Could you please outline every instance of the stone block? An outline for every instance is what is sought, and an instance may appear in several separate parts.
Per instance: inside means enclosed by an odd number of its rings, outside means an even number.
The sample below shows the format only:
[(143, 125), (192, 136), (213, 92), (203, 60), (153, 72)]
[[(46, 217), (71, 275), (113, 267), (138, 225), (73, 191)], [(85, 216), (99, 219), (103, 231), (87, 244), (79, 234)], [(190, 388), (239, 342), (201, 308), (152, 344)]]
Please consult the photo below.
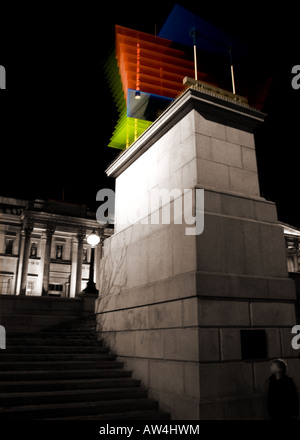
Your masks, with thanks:
[(197, 245), (197, 266), (198, 270), (203, 271), (207, 271), (224, 272), (224, 247), (222, 241), (223, 241), (222, 224), (221, 218), (205, 213), (205, 223), (204, 230), (202, 234), (196, 237)]
[(280, 329), (280, 333), (282, 352), (282, 357), (284, 358), (297, 356), (298, 353), (297, 350), (294, 350), (291, 344), (292, 340), (295, 335), (291, 333), (291, 332), (293, 325), (291, 325), (291, 327), (286, 328), (282, 328)]
[(199, 364), (197, 363), (187, 363), (187, 361), (184, 365), (184, 395), (189, 397), (200, 398), (200, 387)]
[(255, 216), (257, 220), (266, 222), (277, 223), (278, 218), (277, 217), (277, 211), (276, 206), (274, 203), (266, 201), (256, 201), (255, 204)]
[(233, 167), (229, 167), (230, 189), (235, 192), (258, 197), (260, 196), (260, 191), (259, 187), (258, 176), (256, 172), (254, 172), (238, 168)]
[(277, 225), (261, 224), (261, 238), (260, 251), (262, 256), (263, 262), (263, 271), (266, 276), (270, 276), (287, 278), (288, 276), (286, 256), (286, 251), (284, 238), (283, 231), (281, 227)]
[(247, 197), (241, 197), (233, 195), (227, 195), (223, 194), (221, 197), (222, 203), (222, 213), (226, 215), (243, 218), (250, 219), (255, 219), (255, 205), (254, 207), (255, 201)]
[(150, 360), (149, 365), (149, 384), (150, 388), (155, 390), (159, 390), (159, 393), (164, 392), (168, 392), (174, 394), (180, 395), (182, 396), (184, 392), (184, 363), (182, 362), (163, 361), (157, 360)]
[(161, 280), (157, 282), (153, 285), (154, 289), (154, 295), (153, 300), (156, 302), (166, 301), (183, 298), (194, 295), (196, 295), (196, 291), (195, 272), (190, 272), (175, 276), (165, 280)]
[(197, 159), (197, 174), (198, 172), (197, 182), (199, 186), (217, 188), (230, 190), (229, 177), (229, 170), (228, 166), (221, 163), (212, 162), (207, 160)]
[(187, 298), (182, 301), (183, 309), (183, 325), (184, 327), (197, 326), (198, 324), (198, 310), (197, 297), (190, 297), (192, 298)]
[(160, 280), (168, 277), (172, 275), (172, 250), (171, 231), (169, 227), (161, 228), (155, 235), (154, 233), (149, 241), (148, 253), (149, 251), (149, 278), (152, 282)]
[(264, 275), (264, 263), (262, 254), (260, 250), (262, 238), (261, 237), (261, 225), (256, 222), (250, 222), (247, 221), (243, 222), (244, 236), (245, 266), (247, 274), (256, 275)]
[(206, 214), (205, 221), (204, 232), (200, 235), (196, 237), (197, 243), (197, 266), (199, 271), (207, 271), (231, 273), (245, 273), (245, 260), (244, 237), (244, 228), (243, 221), (236, 219)]
[(264, 327), (273, 326), (293, 326), (295, 322), (295, 309), (294, 304), (274, 302), (256, 302), (250, 303), (251, 325), (254, 326), (260, 326)]
[(242, 147), (241, 151), (242, 153), (242, 166), (244, 169), (252, 171), (257, 172), (257, 167), (256, 154), (254, 149), (245, 147)]
[(225, 129), (225, 139), (230, 142), (243, 146), (248, 147), (253, 149), (255, 148), (254, 135), (251, 133), (228, 126), (226, 126)]
[(222, 233), (222, 237), (215, 237), (222, 242), (223, 248), (223, 256), (224, 272), (231, 273), (246, 273), (246, 251), (244, 241), (244, 232), (245, 224), (242, 220), (226, 218), (223, 218), (222, 223), (221, 229)]
[(148, 319), (148, 307), (137, 307), (132, 309), (122, 310), (118, 310), (111, 312), (101, 314), (102, 331), (113, 331), (136, 330), (141, 330), (149, 328)]
[[(181, 168), (196, 157), (196, 152), (195, 137), (194, 135), (186, 139), (183, 143), (179, 144), (178, 143), (173, 146), (172, 151), (168, 157), (167, 155), (167, 159), (170, 164), (170, 175)], [(172, 160), (169, 158), (172, 157)]]
[(136, 331), (133, 335), (131, 331), (131, 338), (134, 339), (135, 353), (135, 357), (154, 358), (164, 358), (164, 339), (162, 330), (148, 330), (146, 331)]
[(196, 154), (197, 158), (213, 161), (212, 139), (211, 137), (197, 133), (195, 134), (196, 150)]
[(268, 328), (267, 330), (266, 328), (267, 340), (267, 354), (269, 358), (273, 358), (280, 357), (281, 355), (281, 348), (279, 330), (274, 328)]
[(126, 283), (126, 288), (129, 288), (137, 286), (141, 286), (147, 283), (149, 279), (149, 250), (149, 241), (147, 237), (143, 239), (131, 244), (127, 247), (126, 264), (126, 274), (127, 278)]
[(164, 328), (181, 327), (182, 325), (182, 301), (169, 301), (171, 302), (160, 303), (149, 306), (149, 328), (154, 329), (160, 328)]
[(269, 361), (265, 362), (258, 362), (253, 364), (254, 377), (255, 391), (262, 392), (266, 394), (268, 390), (269, 380), (269, 378), (271, 374), (270, 367), (271, 363), (272, 362)]
[(207, 119), (206, 119), (196, 111), (194, 111), (195, 119), (195, 132), (198, 133), (215, 138), (223, 140), (226, 140), (226, 133), (225, 129), (226, 129), (225, 125), (214, 122)]
[(202, 362), (217, 361), (220, 359), (219, 346), (219, 333), (217, 329), (211, 329), (199, 328), (199, 361)]
[(232, 296), (247, 298), (269, 298), (269, 295), (267, 283), (267, 279), (256, 276), (231, 276), (231, 288)]
[(226, 297), (230, 296), (234, 296), (234, 292), (232, 292), (231, 287), (231, 278), (227, 275), (223, 275), (211, 273), (205, 273), (197, 272), (197, 294), (200, 296), (215, 296), (219, 297), (222, 296)]
[(242, 355), (241, 354), (241, 346), (240, 329), (220, 329), (221, 347), (221, 359), (226, 361), (231, 360), (241, 360)]
[(220, 163), (242, 168), (242, 161), (241, 148), (239, 145), (218, 139), (212, 138), (211, 140), (213, 157), (213, 161)]
[(216, 364), (210, 364), (200, 365), (200, 386), (201, 400), (211, 398), (217, 397), (219, 398), (229, 396), (236, 396), (246, 394), (251, 394), (253, 391), (253, 382), (252, 365), (248, 363), (220, 363)]
[(205, 212), (222, 214), (223, 210), (223, 197), (224, 195), (216, 191), (208, 189), (206, 189), (204, 193), (204, 206)]
[[(157, 148), (157, 158), (159, 159), (164, 156), (168, 156), (173, 155), (173, 150), (183, 142), (187, 139), (183, 136), (183, 140), (181, 143), (181, 129), (180, 124), (176, 124), (166, 133), (158, 140), (154, 146)], [(188, 139), (191, 135), (189, 130), (185, 131)], [(149, 154), (153, 153), (152, 152), (153, 146), (148, 150)], [(189, 124), (189, 117), (187, 114), (186, 124)], [(182, 122), (183, 126), (185, 124)]]
[(112, 347), (110, 341), (110, 347), (114, 353), (118, 355), (119, 356), (126, 356), (132, 357), (130, 356), (135, 356), (135, 340), (134, 333), (138, 333), (140, 332), (123, 331), (125, 332), (120, 331), (122, 332), (117, 332), (113, 334), (114, 338), (114, 346)]
[[(179, 329), (169, 329), (164, 332), (164, 358), (170, 360), (174, 360), (186, 362), (187, 361), (197, 361), (199, 353), (198, 338), (198, 328), (181, 328)], [(209, 348), (209, 343), (205, 344), (203, 341), (203, 345)]]
[(300, 360), (295, 358), (293, 359), (288, 359), (287, 362), (288, 367), (287, 368), (287, 373), (293, 380), (298, 390), (298, 393), (300, 393), (300, 381), (299, 368)]
[(179, 124), (180, 130), (180, 143), (182, 143), (191, 136), (194, 136), (195, 130), (195, 111), (191, 110), (187, 115), (182, 118)]
[(193, 159), (182, 167), (181, 169), (182, 177), (182, 189), (191, 189), (195, 187), (197, 183), (197, 164), (196, 159)]
[(191, 235), (186, 235), (185, 228), (189, 228), (190, 226), (184, 223), (181, 225), (172, 225), (171, 227), (172, 252), (173, 268), (173, 274), (175, 275), (186, 272), (189, 272), (196, 269), (196, 240), (195, 236)]
[(199, 299), (198, 307), (199, 315), (199, 325), (222, 326), (250, 326), (250, 320), (248, 306), (247, 302), (234, 301), (210, 300), (205, 300)]
[(266, 404), (264, 396), (261, 392), (247, 396), (239, 396), (236, 398), (227, 398), (216, 400), (213, 402), (206, 402), (200, 405), (200, 420), (267, 420), (266, 409)]
[(293, 280), (292, 280), (288, 278), (276, 278), (270, 278), (267, 280), (268, 286), (268, 297), (270, 298), (274, 298), (290, 300), (296, 300), (296, 291), (295, 286)]

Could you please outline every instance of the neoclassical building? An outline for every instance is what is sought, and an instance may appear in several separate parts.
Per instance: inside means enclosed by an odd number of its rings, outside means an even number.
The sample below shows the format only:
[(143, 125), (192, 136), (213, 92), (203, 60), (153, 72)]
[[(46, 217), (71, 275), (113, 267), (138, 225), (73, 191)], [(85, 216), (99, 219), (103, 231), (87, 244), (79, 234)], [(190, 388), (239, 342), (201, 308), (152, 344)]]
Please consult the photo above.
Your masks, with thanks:
[(80, 205), (51, 200), (47, 201), (41, 200), (29, 201), (0, 197), (0, 294), (31, 295), (41, 296), (46, 295), (66, 297), (76, 297), (86, 286), (89, 276), (91, 249), (86, 240), (87, 236), (94, 231), (101, 237), (100, 243), (95, 250), (95, 266), (94, 281), (98, 286), (98, 271), (99, 263), (102, 253), (102, 244), (104, 239), (113, 233), (113, 228), (109, 227), (102, 228), (96, 220), (95, 212), (89, 211), (86, 205)]
[(291, 273), (300, 273), (300, 230), (289, 225), (284, 223), (281, 223), (284, 229), (284, 233), (286, 242), (287, 257), (288, 271)]

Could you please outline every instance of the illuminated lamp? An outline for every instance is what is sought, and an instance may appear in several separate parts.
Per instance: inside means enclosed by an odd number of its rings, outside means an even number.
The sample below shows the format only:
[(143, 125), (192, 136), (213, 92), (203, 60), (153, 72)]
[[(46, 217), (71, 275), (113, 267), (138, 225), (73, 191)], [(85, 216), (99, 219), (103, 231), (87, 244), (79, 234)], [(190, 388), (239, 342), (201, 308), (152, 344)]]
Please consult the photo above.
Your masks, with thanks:
[(94, 230), (93, 231), (87, 238), (87, 242), (91, 247), (91, 256), (90, 265), (89, 276), (89, 280), (86, 287), (83, 291), (85, 294), (98, 295), (99, 292), (94, 282), (94, 266), (95, 252), (95, 248), (100, 242), (100, 237), (96, 234)]

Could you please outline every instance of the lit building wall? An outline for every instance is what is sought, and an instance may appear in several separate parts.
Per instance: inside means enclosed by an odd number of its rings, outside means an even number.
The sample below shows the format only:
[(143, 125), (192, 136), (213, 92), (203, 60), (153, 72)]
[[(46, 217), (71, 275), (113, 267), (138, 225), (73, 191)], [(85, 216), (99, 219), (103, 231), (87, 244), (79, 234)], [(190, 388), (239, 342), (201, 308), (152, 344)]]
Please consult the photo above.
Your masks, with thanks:
[[(275, 204), (260, 197), (255, 152), (253, 129), (258, 121), (263, 121), (263, 115), (242, 104), (196, 90), (190, 89), (174, 102), (135, 143), (114, 161), (107, 170), (107, 174), (116, 178), (115, 235), (105, 242), (105, 255), (101, 262), (101, 296), (96, 302), (97, 325), (102, 339), (118, 357), (149, 390), (149, 395), (159, 401), (162, 408), (179, 420), (260, 418), (264, 416), (264, 385), (269, 373), (269, 360), (275, 357), (289, 357), (289, 371), (300, 389), (297, 358), (291, 348), (290, 331), (296, 320), (294, 304), (296, 297), (294, 285), (288, 274), (283, 230), (278, 224)], [(181, 222), (151, 222), (149, 215), (157, 211), (160, 216), (165, 206), (171, 211), (176, 200), (150, 206), (150, 212), (144, 204), (153, 189), (188, 191), (205, 189), (204, 232), (197, 236), (186, 234), (184, 219), (178, 215)], [(142, 208), (142, 215), (130, 219), (133, 210), (137, 211)], [(201, 208), (190, 203), (189, 210), (201, 212)]]
[[(80, 205), (72, 205), (65, 203), (38, 201), (29, 202), (22, 200), (0, 197), (0, 294), (37, 296), (48, 295), (67, 297), (74, 297), (86, 287), (89, 276), (90, 248), (86, 241), (86, 236), (94, 230), (99, 230), (99, 225), (95, 219), (95, 213), (90, 213)], [(97, 284), (97, 269), (101, 254), (101, 245), (96, 250), (95, 261), (95, 280)], [(112, 233), (112, 229), (106, 228), (102, 233), (104, 238)]]

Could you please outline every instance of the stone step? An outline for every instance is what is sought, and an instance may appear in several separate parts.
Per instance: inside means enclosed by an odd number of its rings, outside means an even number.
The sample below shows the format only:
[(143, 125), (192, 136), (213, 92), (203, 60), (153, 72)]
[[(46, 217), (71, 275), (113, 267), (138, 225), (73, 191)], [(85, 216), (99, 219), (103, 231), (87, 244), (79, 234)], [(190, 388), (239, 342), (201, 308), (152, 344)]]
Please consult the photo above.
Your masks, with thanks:
[(92, 332), (81, 332), (71, 331), (67, 332), (61, 331), (53, 332), (49, 331), (45, 331), (37, 332), (33, 331), (19, 332), (7, 331), (6, 333), (7, 341), (11, 340), (20, 339), (73, 339), (78, 340), (76, 339), (87, 340), (85, 339), (92, 340), (97, 340), (96, 334)]
[(25, 362), (0, 362), (0, 371), (17, 371), (50, 370), (59, 370), (57, 371), (78, 369), (80, 370), (84, 369), (88, 370), (93, 369), (122, 368), (124, 363), (115, 361), (109, 360), (82, 361), (74, 361), (63, 361)]
[(21, 355), (26, 354), (37, 354), (35, 353), (44, 354), (42, 353), (50, 354), (55, 353), (59, 354), (62, 353), (69, 354), (89, 353), (93, 354), (100, 353), (107, 353), (110, 351), (106, 348), (100, 345), (87, 345), (89, 346), (81, 345), (68, 345), (64, 346), (58, 345), (59, 346), (53, 345), (46, 346), (44, 345), (36, 345), (32, 346), (28, 345), (22, 346), (16, 345), (14, 346), (10, 345), (10, 347), (7, 347), (4, 353), (0, 353), (0, 360), (3, 354), (7, 355), (12, 353), (13, 355), (17, 353)]
[(12, 407), (17, 404), (19, 406), (32, 405), (55, 404), (82, 402), (86, 402), (116, 400), (143, 398), (147, 397), (147, 391), (140, 387), (127, 387), (125, 388), (99, 389), (56, 391), (30, 392), (16, 393), (1, 393), (0, 398), (0, 408)]
[[(6, 334), (7, 350), (0, 350), (0, 420), (14, 420), (18, 419), (29, 420), (38, 419), (51, 420), (105, 420), (108, 414), (108, 420), (166, 420), (170, 417), (163, 412), (159, 411), (157, 402), (147, 398), (147, 390), (141, 386), (140, 381), (132, 378), (132, 373), (123, 369), (124, 364), (115, 358), (97, 337), (95, 316), (78, 319), (75, 315), (60, 323), (61, 316), (55, 325), (53, 324), (57, 318), (54, 311), (51, 317), (51, 327), (47, 327), (47, 312), (43, 316), (43, 323), (40, 315), (35, 311), (32, 315), (28, 314), (28, 321), (22, 318), (20, 322), (9, 326)], [(38, 327), (43, 325), (43, 329)]]
[(96, 338), (64, 338), (44, 338), (40, 337), (32, 338), (26, 337), (22, 339), (21, 337), (15, 338), (7, 337), (7, 349), (22, 345), (24, 348), (28, 346), (30, 347), (39, 346), (43, 346), (47, 347), (52, 346), (59, 346), (63, 347), (70, 346), (78, 346), (93, 347), (102, 345), (102, 341), (97, 341)]
[(40, 303), (37, 307), (31, 307), (30, 310), (26, 307), (26, 308), (18, 306), (17, 307), (9, 305), (4, 305), (1, 309), (1, 319), (5, 316), (29, 316), (31, 317), (36, 315), (45, 316), (59, 316), (64, 317), (64, 321), (71, 320), (80, 319), (82, 312), (82, 308), (78, 306), (74, 308), (65, 305), (61, 307), (55, 303), (55, 306), (50, 308), (45, 304), (45, 307), (42, 307)]
[[(11, 364), (15, 362), (16, 364), (23, 363), (23, 365), (26, 363), (55, 362), (70, 361), (74, 362), (83, 361), (97, 361), (108, 360), (112, 361), (116, 359), (116, 356), (108, 353), (43, 353), (16, 353), (10, 354), (5, 352), (0, 354), (0, 358), (1, 364), (8, 364), (7, 363)], [(0, 366), (1, 371), (1, 365)]]
[(0, 371), (0, 382), (9, 381), (19, 381), (42, 380), (66, 380), (79, 379), (112, 378), (118, 378), (131, 377), (131, 372), (122, 368), (105, 368), (101, 369), (88, 369), (90, 370), (83, 369), (47, 370), (21, 371)]
[(110, 388), (116, 388), (137, 387), (140, 385), (140, 381), (129, 377), (112, 378), (108, 377), (108, 378), (93, 379), (53, 380), (37, 380), (19, 381), (12, 381), (0, 382), (0, 389), (2, 393), (13, 393), (17, 392), (20, 393), (24, 392), (45, 391), (72, 390)]
[[(135, 420), (133, 421), (142, 420), (170, 420), (170, 416), (169, 414), (159, 410), (150, 410), (136, 411), (127, 411), (116, 413), (102, 414), (88, 415), (84, 416), (80, 416), (80, 420), (108, 420), (106, 421), (113, 420)], [(79, 416), (75, 417), (65, 417), (49, 419), (50, 420), (79, 420)]]
[(157, 409), (158, 403), (152, 399), (142, 398), (137, 399), (108, 400), (89, 402), (61, 403), (57, 404), (46, 404), (34, 405), (16, 406), (8, 408), (4, 408), (0, 409), (0, 420), (17, 420), (24, 419), (28, 420), (33, 419), (45, 419), (71, 417), (75, 417), (79, 420), (81, 416), (117, 413), (134, 411), (151, 410)]
[(65, 322), (62, 323), (50, 328), (46, 329), (47, 331), (56, 332), (62, 331), (64, 332), (68, 332), (73, 331), (80, 332), (84, 331), (95, 332), (96, 330), (96, 325), (95, 316), (93, 315), (94, 316), (83, 319), (75, 319)]
[(63, 315), (46, 315), (44, 314), (40, 315), (36, 314), (30, 315), (19, 315), (15, 314), (11, 315), (5, 314), (1, 319), (1, 324), (5, 327), (7, 331), (13, 331), (13, 330), (25, 328), (29, 330), (33, 330), (40, 331), (49, 327), (54, 326), (66, 320), (66, 316), (62, 314)]
[(59, 315), (75, 319), (82, 316), (83, 304), (80, 299), (75, 299), (70, 298), (66, 299), (46, 297), (38, 297), (6, 296), (0, 295), (1, 318), (5, 315), (24, 315), (31, 316), (35, 314), (44, 315)]

